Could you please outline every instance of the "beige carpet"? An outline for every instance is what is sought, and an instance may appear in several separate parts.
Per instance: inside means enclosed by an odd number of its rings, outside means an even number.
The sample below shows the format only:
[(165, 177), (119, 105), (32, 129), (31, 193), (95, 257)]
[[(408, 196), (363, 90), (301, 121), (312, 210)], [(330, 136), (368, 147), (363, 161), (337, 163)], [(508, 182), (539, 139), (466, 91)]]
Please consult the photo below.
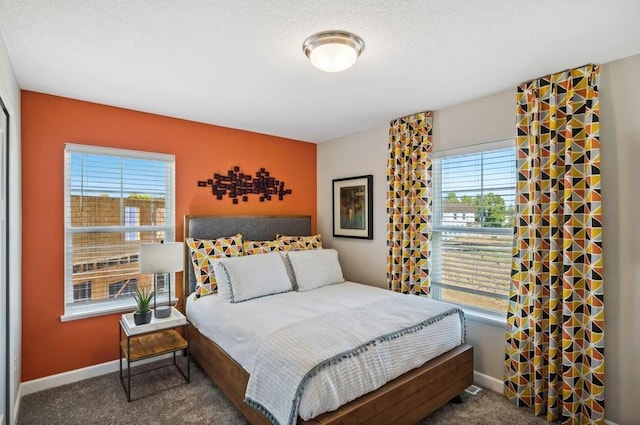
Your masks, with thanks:
[[(175, 368), (166, 367), (132, 377), (132, 401), (128, 403), (117, 372), (24, 396), (21, 401), (17, 424), (24, 425), (102, 424), (107, 425), (132, 424), (158, 425), (165, 424), (238, 424), (247, 425), (245, 420), (197, 365), (191, 364), (191, 384), (186, 384)], [(491, 425), (495, 424), (524, 425), (549, 424), (545, 420), (533, 416), (529, 409), (515, 407), (497, 393), (483, 389), (478, 395), (462, 394), (462, 404), (449, 403), (422, 421), (420, 425), (462, 424), (467, 425)], [(138, 367), (147, 368), (159, 365), (156, 363)]]

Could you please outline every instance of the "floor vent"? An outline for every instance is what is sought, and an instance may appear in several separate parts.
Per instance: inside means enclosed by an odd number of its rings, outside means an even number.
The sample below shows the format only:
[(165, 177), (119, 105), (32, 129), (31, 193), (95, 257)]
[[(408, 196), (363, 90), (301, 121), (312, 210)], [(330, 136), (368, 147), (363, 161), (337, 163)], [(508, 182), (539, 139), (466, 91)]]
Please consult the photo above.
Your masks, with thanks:
[(479, 387), (474, 385), (471, 385), (465, 389), (465, 393), (466, 392), (472, 395), (476, 395), (483, 389)]

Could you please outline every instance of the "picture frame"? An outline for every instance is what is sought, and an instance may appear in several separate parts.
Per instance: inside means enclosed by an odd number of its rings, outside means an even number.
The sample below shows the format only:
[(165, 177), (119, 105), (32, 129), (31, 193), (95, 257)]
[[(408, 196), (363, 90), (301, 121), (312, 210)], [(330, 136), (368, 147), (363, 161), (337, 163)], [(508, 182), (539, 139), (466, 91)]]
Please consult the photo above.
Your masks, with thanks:
[(333, 180), (333, 236), (338, 237), (368, 239), (373, 239), (373, 174), (353, 177), (336, 179)]

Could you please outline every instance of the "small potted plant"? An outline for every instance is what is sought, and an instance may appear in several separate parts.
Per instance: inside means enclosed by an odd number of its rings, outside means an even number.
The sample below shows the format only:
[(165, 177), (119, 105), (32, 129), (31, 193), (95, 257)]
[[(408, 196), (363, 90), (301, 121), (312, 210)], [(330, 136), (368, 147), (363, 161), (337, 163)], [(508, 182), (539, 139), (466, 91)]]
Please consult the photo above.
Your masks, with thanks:
[(137, 304), (137, 309), (134, 313), (134, 321), (136, 325), (140, 325), (150, 323), (152, 316), (152, 312), (149, 307), (152, 300), (155, 294), (155, 291), (149, 290), (145, 287), (141, 287), (137, 284), (135, 290), (133, 294), (134, 299)]

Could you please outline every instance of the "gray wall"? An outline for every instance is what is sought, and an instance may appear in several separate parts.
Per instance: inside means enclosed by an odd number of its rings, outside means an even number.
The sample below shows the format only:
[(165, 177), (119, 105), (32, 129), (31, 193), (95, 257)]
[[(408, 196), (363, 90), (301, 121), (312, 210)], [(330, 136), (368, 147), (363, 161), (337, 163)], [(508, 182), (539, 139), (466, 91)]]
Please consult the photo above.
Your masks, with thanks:
[(600, 98), (603, 222), (605, 304), (605, 356), (606, 366), (605, 398), (607, 418), (619, 424), (640, 424), (640, 324), (640, 320), (634, 311), (640, 303), (640, 186), (640, 54), (632, 57), (604, 65), (601, 73)]
[[(640, 423), (640, 409), (636, 407), (640, 386), (640, 321), (634, 314), (634, 307), (640, 303), (640, 226), (633, 220), (640, 210), (640, 198), (634, 190), (640, 181), (640, 55), (603, 65), (601, 77), (601, 140), (603, 199), (606, 324), (606, 418), (621, 425)], [(346, 279), (386, 287), (386, 208), (386, 163), (388, 136), (388, 123), (382, 123), (376, 128), (318, 145), (318, 229), (326, 245), (338, 249)], [(434, 151), (511, 137), (515, 134), (515, 88), (501, 93), (434, 112)], [(373, 173), (374, 179), (374, 241), (332, 238), (332, 179)], [(497, 381), (503, 378), (504, 327), (471, 318), (468, 322), (468, 338), (475, 348), (475, 370)]]
[[(352, 136), (319, 144), (317, 149), (318, 230), (323, 236), (323, 245), (337, 249), (346, 279), (386, 288), (386, 211), (385, 207), (386, 191), (386, 166), (388, 126), (384, 125)], [(340, 238), (333, 238), (332, 217), (332, 179), (364, 175), (373, 174), (373, 223), (374, 240), (368, 240)]]
[[(10, 209), (9, 214), (10, 226), (9, 239), (9, 292), (10, 318), (9, 341), (10, 347), (7, 355), (10, 365), (8, 373), (10, 381), (9, 398), (9, 406), (6, 406), (10, 422), (5, 423), (15, 423), (19, 401), (18, 396), (20, 380), (21, 343), (21, 184), (20, 103), (20, 92), (4, 42), (0, 33), (0, 95), (8, 109), (10, 116), (10, 137), (9, 156), (8, 160), (10, 173), (9, 180), (10, 185), (9, 194)], [(3, 327), (6, 326), (4, 318), (4, 305), (0, 310), (2, 314), (0, 321)], [(4, 399), (4, 382), (2, 382), (2, 395)]]

